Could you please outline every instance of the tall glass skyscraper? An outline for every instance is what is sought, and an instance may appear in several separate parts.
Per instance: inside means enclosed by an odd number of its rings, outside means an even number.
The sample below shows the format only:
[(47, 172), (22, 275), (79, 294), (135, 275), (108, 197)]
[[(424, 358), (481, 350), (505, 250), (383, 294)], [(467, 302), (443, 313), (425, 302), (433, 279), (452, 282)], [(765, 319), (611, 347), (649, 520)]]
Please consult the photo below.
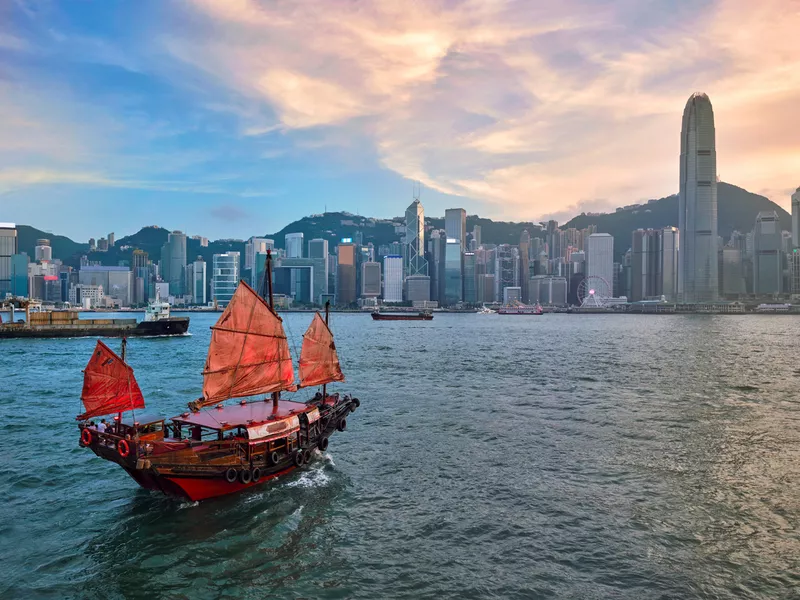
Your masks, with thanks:
[(407, 209), (405, 214), (406, 226), (406, 240), (405, 238), (406, 250), (405, 254), (406, 260), (406, 276), (421, 275), (429, 275), (427, 262), (424, 257), (425, 245), (424, 209), (419, 200), (415, 199)]
[(18, 253), (18, 243), (16, 225), (9, 223), (0, 223), (0, 299), (5, 297), (7, 293), (11, 292), (11, 282), (12, 256)]
[(446, 243), (445, 260), (445, 292), (444, 305), (449, 306), (462, 301), (463, 297), (462, 264), (461, 242), (458, 239), (448, 238)]
[(681, 239), (679, 281), (679, 295), (685, 303), (715, 302), (718, 298), (717, 203), (717, 181), (714, 116), (711, 102), (706, 94), (696, 93), (688, 99), (683, 115), (681, 135), (679, 212), (679, 228)]
[(213, 270), (212, 279), (212, 296), (220, 306), (225, 307), (230, 301), (238, 285), (240, 269), (240, 253), (232, 251), (221, 254), (214, 254), (212, 266)]
[(445, 228), (447, 238), (460, 240), (462, 251), (465, 249), (466, 239), (466, 211), (461, 208), (445, 209)]
[(792, 221), (792, 248), (800, 247), (800, 187), (791, 195)]
[(185, 280), (185, 270), (187, 263), (187, 240), (186, 235), (181, 232), (176, 230), (169, 234), (167, 242), (162, 246), (161, 261), (163, 280), (169, 282), (169, 290), (171, 295), (176, 296), (181, 296), (184, 294)]

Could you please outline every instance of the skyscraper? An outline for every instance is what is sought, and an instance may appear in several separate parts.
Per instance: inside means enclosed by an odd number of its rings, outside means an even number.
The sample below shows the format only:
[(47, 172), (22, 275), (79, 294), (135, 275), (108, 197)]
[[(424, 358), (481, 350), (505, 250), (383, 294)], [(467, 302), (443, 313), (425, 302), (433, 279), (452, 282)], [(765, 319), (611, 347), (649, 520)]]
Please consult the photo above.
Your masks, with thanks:
[(48, 261), (52, 261), (52, 250), (49, 239), (39, 239), (36, 241), (35, 252), (35, 262)]
[(753, 292), (758, 295), (769, 295), (781, 293), (782, 282), (781, 234), (779, 224), (779, 219), (777, 211), (760, 211), (756, 218), (754, 237), (755, 250), (753, 276)]
[(662, 231), (653, 229), (638, 229), (632, 233), (631, 296), (632, 301), (640, 301), (662, 295)]
[(668, 301), (677, 301), (680, 251), (680, 233), (678, 229), (674, 227), (664, 227), (661, 233), (662, 237), (661, 243), (662, 279), (661, 294), (665, 296)]
[(285, 240), (286, 258), (303, 258), (303, 233), (290, 233), (285, 235)]
[(800, 187), (791, 195), (792, 223), (792, 245), (794, 249), (800, 247)]
[(207, 301), (207, 275), (206, 264), (202, 256), (198, 255), (196, 260), (187, 266), (189, 288), (188, 291), (192, 296), (194, 304), (205, 305)]
[(529, 233), (526, 228), (521, 234), (519, 246), (519, 265), (520, 269), (519, 282), (521, 289), (522, 302), (526, 304), (529, 302), (530, 259), (530, 243), (531, 239)]
[(406, 230), (405, 242), (406, 248), (405, 255), (406, 259), (405, 272), (405, 276), (421, 275), (428, 276), (428, 267), (427, 262), (424, 257), (425, 243), (424, 209), (419, 200), (415, 199), (407, 209), (405, 214)]
[(403, 301), (403, 258), (399, 255), (388, 255), (384, 257), (383, 272), (383, 298), (384, 302), (399, 303)]
[(586, 239), (586, 274), (588, 278), (592, 276), (602, 278), (608, 286), (606, 290), (598, 290), (598, 294), (604, 292), (609, 296), (613, 294), (613, 283), (614, 277), (613, 260), (614, 254), (613, 245), (614, 239), (609, 233), (597, 233), (589, 235)]
[(267, 249), (274, 250), (274, 240), (266, 238), (252, 237), (245, 243), (244, 270), (250, 271), (250, 283), (254, 288), (258, 285), (257, 272), (263, 271), (263, 265), (256, 265), (256, 259), (255, 258), (257, 254), (266, 254)]
[(717, 182), (714, 115), (711, 103), (707, 95), (695, 92), (688, 100), (683, 115), (681, 135), (679, 212), (679, 227), (681, 238), (679, 281), (679, 294), (685, 303), (715, 302), (718, 296), (717, 207)]
[(459, 239), (447, 238), (446, 242), (445, 261), (445, 292), (443, 305), (453, 305), (462, 301), (463, 297), (462, 262), (461, 244)]
[(238, 285), (240, 269), (240, 252), (230, 251), (222, 254), (214, 254), (212, 258), (212, 298), (222, 307), (226, 307), (230, 301)]
[(370, 297), (377, 298), (381, 293), (381, 265), (377, 262), (363, 262), (361, 265), (361, 297)]
[(162, 269), (162, 280), (169, 282), (169, 289), (170, 295), (177, 296), (182, 296), (184, 293), (185, 275), (185, 269), (187, 262), (186, 235), (181, 232), (176, 230), (169, 234), (167, 242), (162, 247), (161, 259)]
[(446, 237), (450, 239), (455, 239), (460, 242), (462, 252), (465, 248), (466, 240), (466, 211), (461, 208), (445, 209), (445, 223)]
[(0, 223), (0, 299), (5, 298), (6, 294), (11, 292), (11, 286), (12, 256), (18, 253), (18, 242), (16, 225), (11, 223)]
[(348, 305), (356, 301), (356, 248), (355, 244), (347, 242), (343, 242), (338, 245), (337, 278), (336, 303), (342, 306)]

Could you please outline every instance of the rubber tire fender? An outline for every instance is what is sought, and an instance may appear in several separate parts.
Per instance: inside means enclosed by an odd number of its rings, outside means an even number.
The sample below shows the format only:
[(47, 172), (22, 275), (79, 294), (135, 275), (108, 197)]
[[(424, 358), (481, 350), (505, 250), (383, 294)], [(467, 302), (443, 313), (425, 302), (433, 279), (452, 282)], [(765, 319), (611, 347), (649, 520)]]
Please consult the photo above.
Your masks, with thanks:
[(252, 475), (250, 469), (242, 469), (239, 473), (239, 481), (243, 484), (248, 485), (252, 480)]
[(337, 426), (337, 430), (341, 432), (342, 432), (346, 430), (347, 424), (346, 418), (343, 417), (338, 423)]
[(277, 451), (273, 451), (270, 455), (269, 459), (271, 464), (273, 465), (277, 465), (280, 461), (280, 457)]
[(253, 468), (253, 469), (251, 473), (253, 482), (257, 482), (260, 480), (261, 476), (261, 469), (258, 467)]
[(303, 450), (299, 449), (294, 452), (293, 459), (293, 461), (296, 467), (302, 467), (304, 463)]
[(356, 407), (360, 407), (360, 400), (357, 398), (353, 398), (352, 401), (355, 405)]
[(324, 437), (319, 441), (318, 446), (321, 452), (325, 452), (328, 448), (329, 444), (329, 441), (327, 437)]
[(303, 462), (308, 465), (311, 461), (312, 454), (310, 449), (307, 449), (303, 450)]
[(228, 483), (232, 483), (236, 481), (237, 477), (237, 473), (235, 469), (231, 467), (225, 472), (225, 478)]

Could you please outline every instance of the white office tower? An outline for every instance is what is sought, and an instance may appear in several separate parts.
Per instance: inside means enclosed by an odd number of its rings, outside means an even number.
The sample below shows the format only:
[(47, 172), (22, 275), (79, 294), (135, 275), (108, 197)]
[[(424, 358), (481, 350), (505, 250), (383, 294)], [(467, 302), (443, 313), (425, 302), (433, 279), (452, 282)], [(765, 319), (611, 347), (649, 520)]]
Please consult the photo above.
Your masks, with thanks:
[(587, 277), (601, 277), (608, 286), (607, 290), (604, 290), (605, 295), (611, 297), (613, 293), (614, 268), (614, 239), (609, 233), (597, 233), (589, 235), (586, 239), (586, 273)]
[(679, 226), (681, 241), (679, 280), (679, 295), (685, 303), (715, 302), (718, 297), (717, 182), (714, 115), (711, 103), (707, 95), (695, 92), (689, 99), (684, 110), (681, 137), (679, 211)]
[(384, 257), (383, 266), (383, 298), (384, 302), (398, 303), (403, 301), (403, 257), (398, 255), (389, 255)]

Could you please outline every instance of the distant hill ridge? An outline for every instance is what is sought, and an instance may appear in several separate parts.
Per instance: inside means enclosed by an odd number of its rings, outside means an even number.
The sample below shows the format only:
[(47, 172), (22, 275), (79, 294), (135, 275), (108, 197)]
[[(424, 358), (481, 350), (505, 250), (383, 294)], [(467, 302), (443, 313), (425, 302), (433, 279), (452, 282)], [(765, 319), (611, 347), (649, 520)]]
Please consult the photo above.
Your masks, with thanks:
[[(314, 238), (328, 239), (331, 247), (342, 238), (354, 238), (358, 230), (362, 233), (365, 244), (371, 242), (376, 246), (392, 243), (400, 238), (394, 227), (403, 225), (403, 216), (390, 219), (379, 219), (342, 212), (331, 212), (304, 217), (289, 224), (278, 232), (262, 236), (274, 239), (277, 247), (283, 248), (286, 233), (303, 233), (305, 243)], [(630, 247), (632, 231), (639, 228), (659, 228), (678, 225), (678, 198), (677, 194), (606, 214), (578, 215), (560, 226), (581, 229), (596, 224), (598, 232), (611, 234), (615, 241), (615, 254), (618, 259)], [(752, 193), (721, 181), (718, 185), (718, 234), (724, 238), (728, 238), (733, 230), (748, 232), (752, 230), (758, 212), (774, 210), (778, 213), (781, 229), (791, 229), (791, 215), (766, 197)], [(116, 265), (121, 261), (130, 261), (134, 248), (148, 252), (150, 260), (159, 260), (162, 246), (167, 240), (169, 230), (156, 226), (147, 226), (132, 235), (117, 239), (114, 247), (107, 252), (93, 252), (88, 255), (90, 260), (99, 261), (105, 265)], [(27, 225), (18, 225), (19, 248), (33, 257), (37, 238), (50, 239), (54, 256), (73, 266), (78, 266), (80, 255), (88, 253), (88, 244), (77, 243), (64, 236), (47, 233)], [(482, 242), (496, 244), (517, 244), (523, 229), (531, 231), (539, 225), (532, 222), (505, 222), (469, 215), (467, 219), (467, 230), (471, 231), (476, 224), (481, 226)], [(201, 247), (199, 240), (187, 238), (187, 260), (192, 261), (199, 255), (210, 264), (213, 254), (231, 251), (244, 252), (244, 240), (224, 240), (210, 241), (208, 247)], [(444, 229), (444, 217), (426, 217), (426, 225), (439, 229)]]

